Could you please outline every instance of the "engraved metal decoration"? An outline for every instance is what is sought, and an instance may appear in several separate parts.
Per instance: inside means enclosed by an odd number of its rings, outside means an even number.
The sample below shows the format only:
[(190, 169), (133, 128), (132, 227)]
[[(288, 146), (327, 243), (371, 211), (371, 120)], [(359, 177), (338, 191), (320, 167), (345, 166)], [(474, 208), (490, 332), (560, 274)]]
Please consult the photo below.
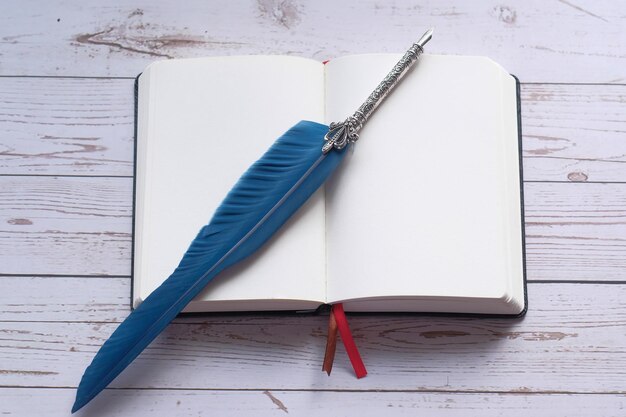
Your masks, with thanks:
[(342, 149), (350, 143), (356, 142), (359, 138), (358, 133), (363, 126), (365, 122), (369, 119), (376, 109), (415, 63), (420, 55), (423, 53), (423, 47), (432, 37), (433, 29), (431, 28), (414, 44), (409, 49), (382, 81), (353, 115), (349, 116), (345, 121), (336, 123), (334, 122), (330, 124), (329, 131), (324, 138), (325, 142), (322, 148), (322, 152), (326, 154), (333, 149)]

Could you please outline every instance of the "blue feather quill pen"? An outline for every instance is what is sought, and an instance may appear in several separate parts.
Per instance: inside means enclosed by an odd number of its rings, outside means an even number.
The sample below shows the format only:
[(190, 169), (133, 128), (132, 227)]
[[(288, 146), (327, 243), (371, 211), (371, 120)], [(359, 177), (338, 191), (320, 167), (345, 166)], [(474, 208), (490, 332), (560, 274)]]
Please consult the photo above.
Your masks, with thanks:
[(79, 387), (73, 411), (80, 409), (111, 382), (169, 323), (219, 272), (251, 254), (258, 248), (295, 212), (335, 169), (344, 157), (345, 151), (322, 154), (321, 150), (328, 127), (314, 122), (301, 121), (277, 140), (273, 145), (239, 180), (216, 211), (210, 223), (202, 228), (185, 254), (179, 265), (169, 278), (139, 305), (104, 344), (84, 374)]
[(223, 270), (252, 254), (269, 239), (328, 178), (344, 158), (347, 146), (358, 139), (358, 131), (380, 103), (421, 54), (424, 44), (432, 37), (430, 29), (419, 41), (415, 43), (356, 113), (341, 123), (326, 125), (302, 120), (275, 141), (267, 152), (245, 172), (223, 201), (208, 224), (201, 229), (175, 270), (166, 281), (144, 300), (119, 326), (100, 349), (86, 370), (79, 385), (72, 412), (76, 412), (90, 401), (110, 383), (143, 351), (207, 284)]

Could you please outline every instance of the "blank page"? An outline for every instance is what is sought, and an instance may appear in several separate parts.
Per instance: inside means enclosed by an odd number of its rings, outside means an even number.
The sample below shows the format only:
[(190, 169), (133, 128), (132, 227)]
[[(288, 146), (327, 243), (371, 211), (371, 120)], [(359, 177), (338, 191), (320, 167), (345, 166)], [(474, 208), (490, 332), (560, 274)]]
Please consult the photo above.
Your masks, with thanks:
[[(200, 228), (208, 222), (217, 207), (244, 171), (267, 150), (278, 137), (301, 119), (323, 121), (323, 67), (321, 63), (299, 58), (267, 57), (229, 57), (163, 61), (152, 64), (140, 77), (137, 183), (138, 187), (137, 203), (135, 259), (135, 304), (144, 299), (171, 274)], [(323, 194), (318, 192), (290, 222), (255, 255), (221, 274), (184, 311), (311, 308), (325, 300), (324, 218)], [(313, 300), (314, 304), (296, 303), (288, 300)], [(206, 301), (221, 301), (212, 305)]]
[[(518, 312), (523, 308), (522, 263), (517, 124), (515, 114), (515, 80), (488, 58), (425, 55), (382, 105), (361, 132), (361, 137), (327, 187), (327, 302), (359, 298), (373, 299), (373, 303), (347, 303), (346, 308), (353, 310), (413, 310), (508, 313)], [(354, 112), (401, 56), (385, 54), (353, 56), (330, 61), (326, 69), (326, 121), (341, 121)], [(467, 305), (466, 299), (494, 299), (499, 306)], [(398, 300), (396, 304), (380, 302), (380, 298)], [(432, 297), (436, 297), (442, 302), (431, 304)]]

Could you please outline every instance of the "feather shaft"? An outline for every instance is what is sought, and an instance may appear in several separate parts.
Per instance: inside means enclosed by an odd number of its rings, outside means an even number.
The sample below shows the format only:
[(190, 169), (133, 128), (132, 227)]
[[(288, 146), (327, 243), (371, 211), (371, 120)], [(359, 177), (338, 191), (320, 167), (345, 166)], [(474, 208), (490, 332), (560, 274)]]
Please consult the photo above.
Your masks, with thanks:
[(207, 225), (202, 228), (170, 277), (149, 296), (118, 327), (100, 349), (86, 370), (80, 382), (72, 412), (78, 411), (114, 380), (163, 330), (204, 287), (223, 270), (247, 257), (265, 243), (325, 181), (337, 167), (345, 155), (344, 151), (322, 154), (321, 149), (328, 126), (313, 122), (301, 121), (281, 136), (259, 160), (252, 165), (228, 194)]

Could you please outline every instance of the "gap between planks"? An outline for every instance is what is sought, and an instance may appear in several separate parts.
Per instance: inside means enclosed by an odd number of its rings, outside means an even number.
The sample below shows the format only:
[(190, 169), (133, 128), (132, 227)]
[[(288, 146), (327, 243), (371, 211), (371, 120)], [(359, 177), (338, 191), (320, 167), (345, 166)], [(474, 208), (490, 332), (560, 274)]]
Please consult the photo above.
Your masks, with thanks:
[[(22, 174), (0, 173), (0, 177), (41, 177), (64, 178), (124, 178), (131, 179), (135, 176), (125, 175), (101, 175), (93, 174), (95, 175), (85, 174)], [(523, 180), (523, 184), (529, 183), (566, 184), (582, 184), (580, 183), (589, 184), (626, 184), (626, 181), (576, 181), (554, 180)]]
[[(17, 277), (32, 278), (48, 278), (52, 279), (56, 278), (63, 279), (112, 279), (116, 278), (125, 279), (131, 279), (132, 275), (108, 275), (102, 274), (86, 275), (48, 274), (20, 274), (0, 273), (0, 278), (13, 278)], [(559, 284), (563, 283), (570, 284), (597, 284), (618, 285), (622, 285), (626, 284), (626, 280), (574, 280), (560, 280), (538, 279), (529, 279), (526, 281), (530, 284)]]
[[(101, 175), (93, 174), (95, 175), (85, 174), (22, 174), (0, 173), (0, 177), (36, 177), (69, 178), (124, 178), (131, 179), (135, 176), (125, 175)], [(534, 183), (575, 184), (626, 184), (626, 181), (575, 181), (553, 180), (523, 180), (522, 183)]]
[[(293, 388), (207, 388), (203, 387), (191, 388), (163, 387), (164, 388), (144, 387), (109, 387), (104, 390), (109, 391), (153, 391), (157, 392), (161, 391), (180, 392), (196, 391), (213, 392), (258, 392), (262, 393), (266, 391), (296, 392), (363, 393), (422, 393), (426, 394), (430, 393), (435, 394), (485, 394), (508, 395), (517, 395), (521, 396), (530, 395), (587, 395), (591, 396), (596, 395), (626, 395), (626, 391), (608, 391), (596, 392), (557, 390), (517, 391), (493, 390), (449, 390), (427, 389), (374, 389), (366, 388), (362, 389), (320, 388), (309, 388), (305, 389)], [(33, 389), (52, 390), (75, 390), (78, 386), (23, 386), (1, 385), (0, 390), (7, 389), (20, 389), (29, 390)]]
[[(51, 79), (77, 79), (92, 80), (90, 79), (99, 80), (133, 80), (137, 77), (123, 76), (92, 76), (70, 75), (30, 75), (0, 75), (0, 79), (5, 78), (28, 78)], [(520, 81), (521, 86), (528, 85), (552, 85), (575, 86), (626, 86), (626, 83), (598, 82), (530, 82)]]
[[(188, 416), (196, 409), (201, 416), (207, 409), (211, 414), (236, 416), (283, 415), (329, 416), (329, 409), (336, 415), (365, 417), (385, 415), (400, 415), (411, 416), (429, 411), (438, 416), (456, 417), (471, 415), (496, 416), (524, 416), (551, 417), (555, 415), (583, 416), (592, 415), (615, 415), (616, 410), (622, 410), (626, 402), (625, 395), (600, 394), (596, 397), (586, 395), (568, 394), (478, 393), (383, 392), (371, 391), (341, 392), (291, 391), (278, 389), (260, 391), (206, 391), (200, 390), (162, 391), (154, 390), (122, 391), (111, 391), (98, 398), (80, 415), (99, 416)], [(66, 416), (74, 397), (74, 389), (38, 389), (24, 390), (8, 388), (0, 390), (0, 397), (9, 399), (5, 414)]]

